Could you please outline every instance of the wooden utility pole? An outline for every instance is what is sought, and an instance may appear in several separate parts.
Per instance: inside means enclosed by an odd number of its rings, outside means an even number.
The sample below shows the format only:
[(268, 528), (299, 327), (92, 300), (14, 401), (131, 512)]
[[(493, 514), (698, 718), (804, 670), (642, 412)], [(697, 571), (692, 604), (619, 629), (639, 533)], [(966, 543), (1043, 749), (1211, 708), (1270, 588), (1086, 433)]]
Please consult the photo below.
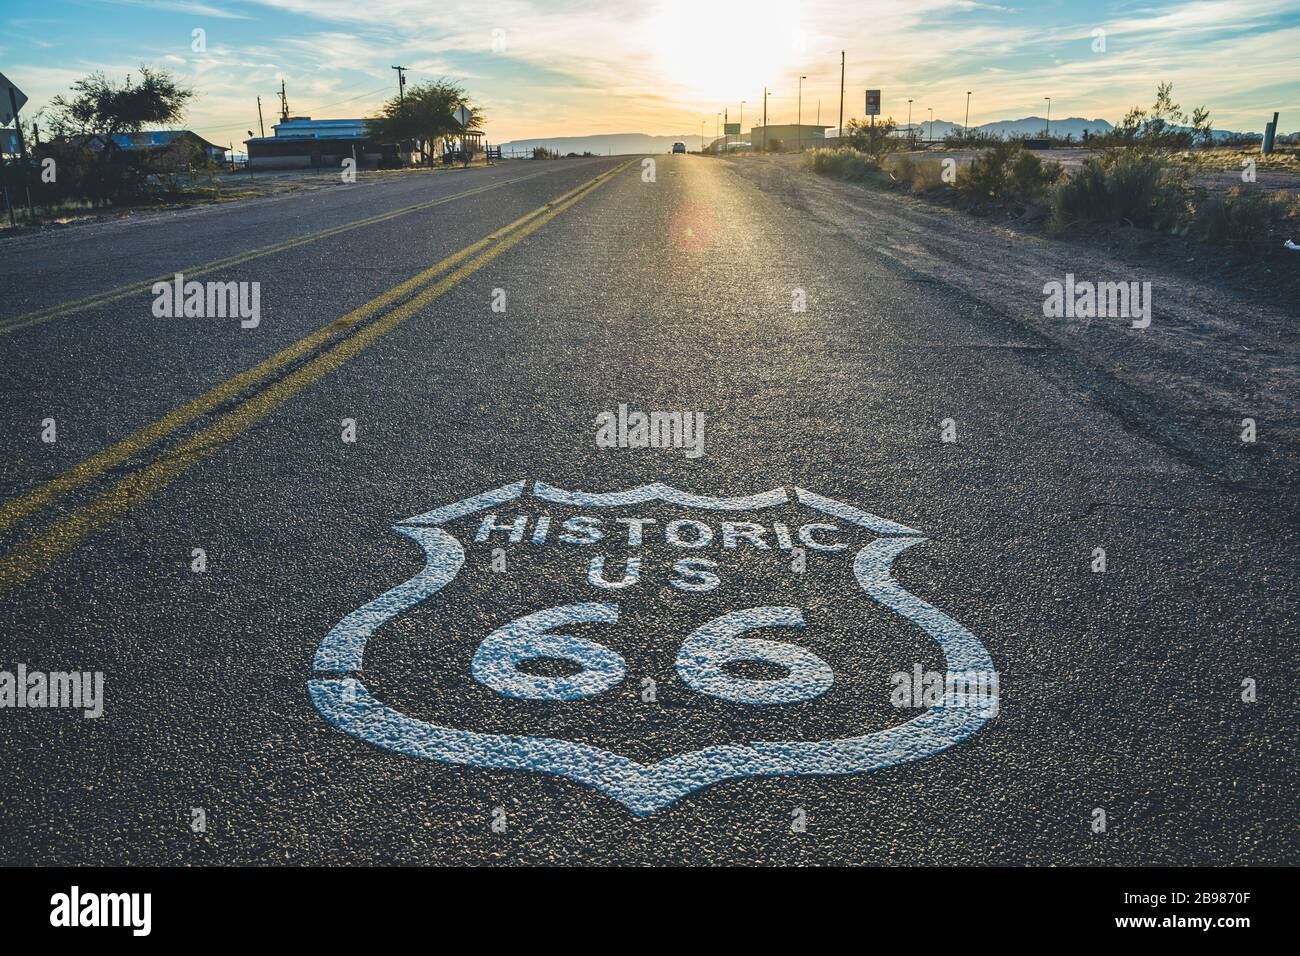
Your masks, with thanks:
[(797, 152), (802, 153), (802, 131), (801, 108), (801, 97), (802, 81), (807, 78), (806, 75), (800, 75), (798, 88), (797, 127)]
[(845, 51), (841, 52), (841, 84), (840, 97), (839, 120), (838, 137), (842, 145), (843, 133), (843, 112), (844, 98), (845, 76)]
[(397, 71), (398, 75), (399, 97), (399, 104), (404, 102), (404, 92), (405, 80), (404, 73), (408, 68), (401, 66), (392, 66), (391, 68)]
[(257, 97), (257, 102), (259, 118), (259, 133), (261, 137), (265, 137), (262, 109), (262, 105), (260, 100), (260, 96)]

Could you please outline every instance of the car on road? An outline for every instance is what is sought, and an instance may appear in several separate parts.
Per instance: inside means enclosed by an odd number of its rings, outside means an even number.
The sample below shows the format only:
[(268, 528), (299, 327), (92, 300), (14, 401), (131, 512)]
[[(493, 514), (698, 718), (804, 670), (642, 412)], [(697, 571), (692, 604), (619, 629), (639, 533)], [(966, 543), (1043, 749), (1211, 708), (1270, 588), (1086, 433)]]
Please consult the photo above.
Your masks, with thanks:
[(684, 154), (687, 153), (687, 149), (684, 143), (680, 142), (674, 142), (671, 152), (674, 154), (680, 153)]

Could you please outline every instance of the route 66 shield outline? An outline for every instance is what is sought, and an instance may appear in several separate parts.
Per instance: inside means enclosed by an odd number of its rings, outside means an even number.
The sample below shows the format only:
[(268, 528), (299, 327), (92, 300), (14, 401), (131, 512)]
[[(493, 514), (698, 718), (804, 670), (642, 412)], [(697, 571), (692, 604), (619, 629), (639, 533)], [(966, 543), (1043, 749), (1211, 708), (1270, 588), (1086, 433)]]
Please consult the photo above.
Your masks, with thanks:
[(857, 774), (923, 759), (967, 739), (997, 713), (997, 696), (973, 701), (963, 696), (948, 696), (905, 723), (861, 736), (819, 741), (763, 741), (707, 747), (644, 764), (596, 746), (547, 737), (485, 733), (437, 725), (406, 716), (374, 698), (355, 675), (361, 673), (367, 640), (384, 624), (435, 595), (456, 577), (466, 560), (462, 544), (442, 524), (523, 497), (526, 491), (541, 501), (596, 509), (660, 501), (697, 509), (727, 512), (755, 510), (795, 502), (882, 535), (859, 550), (853, 560), (854, 577), (875, 602), (913, 623), (941, 647), (947, 673), (996, 673), (984, 643), (948, 615), (905, 590), (889, 573), (894, 560), (902, 552), (927, 540), (916, 530), (796, 486), (792, 497), (783, 487), (743, 498), (717, 498), (694, 495), (657, 482), (613, 494), (569, 491), (538, 481), (521, 480), (401, 521), (392, 529), (422, 546), (426, 563), (415, 575), (344, 617), (329, 631), (317, 649), (308, 688), (315, 707), (335, 727), (356, 738), (405, 755), (457, 765), (548, 773), (592, 786), (624, 804), (635, 816), (649, 816), (695, 790), (723, 781), (756, 776)]

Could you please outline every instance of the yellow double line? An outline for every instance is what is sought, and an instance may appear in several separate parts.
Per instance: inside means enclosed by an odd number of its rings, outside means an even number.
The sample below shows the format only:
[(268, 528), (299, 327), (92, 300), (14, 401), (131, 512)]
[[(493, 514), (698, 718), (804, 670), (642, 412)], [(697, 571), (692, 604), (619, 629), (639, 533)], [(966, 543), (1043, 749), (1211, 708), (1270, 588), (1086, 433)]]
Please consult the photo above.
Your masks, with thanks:
[[(256, 248), (240, 254), (178, 270), (188, 277), (197, 277), (242, 264), (251, 260), (292, 249), (326, 238), (367, 226), (376, 224), (502, 187), (546, 175), (554, 171), (548, 169), (524, 176), (493, 182), (454, 194), (332, 227), (278, 243)], [(0, 335), (107, 304), (122, 300), (150, 289), (155, 282), (172, 280), (173, 273), (146, 281), (130, 283), (55, 305), (35, 310), (0, 321)]]
[(80, 545), (86, 538), (121, 517), (129, 508), (167, 487), (172, 481), (300, 392), (352, 358), (465, 279), (573, 205), (630, 164), (622, 163), (449, 257), (243, 373), (233, 377), (29, 493), (0, 507), (1, 531), (129, 459), (300, 358), (305, 358), (355, 325), (375, 316), (379, 317), (286, 374), (248, 395), (234, 408), (148, 464), (117, 481), (89, 504), (53, 522), (0, 557), (0, 595), (20, 586)]

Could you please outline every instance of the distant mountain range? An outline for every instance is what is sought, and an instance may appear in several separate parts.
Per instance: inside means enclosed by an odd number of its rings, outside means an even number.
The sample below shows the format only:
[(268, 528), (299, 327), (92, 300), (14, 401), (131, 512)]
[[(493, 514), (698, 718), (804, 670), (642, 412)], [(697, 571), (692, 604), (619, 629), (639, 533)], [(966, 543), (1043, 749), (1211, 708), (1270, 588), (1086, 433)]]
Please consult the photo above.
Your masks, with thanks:
[[(972, 131), (1008, 138), (1022, 138), (1042, 135), (1047, 125), (1046, 117), (1031, 116), (1019, 119), (997, 121), (971, 127)], [(1076, 139), (1081, 139), (1085, 130), (1090, 134), (1106, 133), (1113, 129), (1112, 124), (1103, 119), (1088, 119), (1076, 117), (1051, 120), (1051, 132), (1057, 136), (1072, 135)], [(918, 132), (918, 136), (925, 139), (942, 139), (948, 135), (961, 130), (961, 124), (937, 119), (931, 124), (928, 120), (911, 124)], [(905, 132), (908, 128), (907, 123), (899, 124), (899, 130)]]
[[(1005, 120), (988, 123), (973, 127), (975, 131), (1005, 138), (1019, 138), (1041, 136), (1047, 127), (1046, 117), (1032, 116), (1014, 120)], [(1085, 131), (1090, 135), (1103, 134), (1115, 128), (1111, 123), (1103, 119), (1087, 119), (1075, 117), (1051, 120), (1051, 131), (1054, 136), (1072, 135), (1075, 140), (1082, 140)], [(930, 136), (930, 122), (912, 123), (922, 138), (942, 139), (951, 133), (960, 131), (961, 125), (936, 119)], [(1246, 135), (1262, 138), (1258, 133), (1243, 133), (1214, 129), (1213, 134), (1216, 141)], [(906, 131), (907, 125), (902, 123), (899, 129)]]
[[(598, 155), (621, 155), (667, 153), (675, 142), (684, 142), (692, 152), (713, 141), (712, 131), (707, 130), (702, 142), (699, 133), (660, 136), (638, 133), (542, 138), (517, 140), (501, 144), (504, 155), (527, 155), (540, 146), (564, 155), (590, 153)], [(1031, 116), (1018, 119), (997, 121), (974, 126), (973, 130), (1008, 138), (1041, 136), (1047, 124), (1046, 117)], [(1075, 140), (1081, 140), (1085, 131), (1092, 135), (1109, 132), (1114, 127), (1105, 119), (1067, 118), (1051, 120), (1051, 131), (1056, 136), (1072, 135)], [(940, 139), (962, 128), (960, 124), (937, 119), (932, 124), (928, 121), (912, 123), (921, 138)], [(1259, 137), (1258, 133), (1240, 133), (1215, 129), (1214, 136), (1218, 140), (1245, 135)], [(749, 129), (745, 129), (742, 138), (748, 138)], [(900, 130), (906, 131), (908, 125), (900, 124)], [(834, 130), (828, 130), (828, 135), (834, 135)]]
[[(1032, 116), (1013, 120), (1004, 120), (983, 124), (973, 128), (977, 131), (1006, 138), (1022, 138), (1042, 135), (1049, 123), (1045, 117)], [(1111, 123), (1103, 119), (1088, 119), (1076, 117), (1069, 117), (1061, 119), (1053, 119), (1050, 124), (1052, 133), (1057, 136), (1071, 135), (1076, 139), (1081, 139), (1084, 133), (1095, 134), (1110, 132), (1113, 128)], [(935, 122), (936, 139), (951, 132), (960, 131), (960, 124), (945, 123), (941, 134), (939, 123)]]

